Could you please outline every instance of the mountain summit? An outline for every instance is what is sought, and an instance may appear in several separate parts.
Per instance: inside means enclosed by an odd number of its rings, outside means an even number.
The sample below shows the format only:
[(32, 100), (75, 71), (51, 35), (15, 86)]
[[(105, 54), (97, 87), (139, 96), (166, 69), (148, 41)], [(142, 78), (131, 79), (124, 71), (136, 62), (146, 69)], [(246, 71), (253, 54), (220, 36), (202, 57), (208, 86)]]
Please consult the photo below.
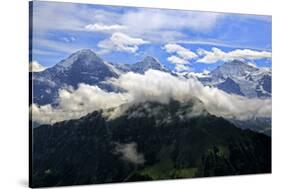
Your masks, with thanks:
[(33, 90), (33, 102), (41, 105), (44, 104), (53, 103), (58, 96), (58, 91), (64, 86), (69, 85), (77, 89), (79, 83), (83, 83), (91, 85), (96, 85), (102, 88), (109, 88), (100, 82), (104, 81), (108, 78), (119, 76), (113, 71), (111, 67), (107, 64), (97, 55), (93, 51), (89, 49), (83, 49), (72, 54), (66, 59), (61, 61), (56, 65), (41, 72), (35, 73), (32, 74)]
[(167, 72), (167, 71), (164, 67), (158, 60), (151, 56), (146, 56), (143, 60), (134, 64), (128, 65), (130, 70), (131, 71), (143, 74), (145, 72), (150, 69), (159, 70), (159, 71), (163, 71)]
[(211, 74), (212, 76), (217, 78), (218, 79), (227, 79), (228, 77), (237, 76), (239, 77), (244, 76), (252, 72), (258, 71), (259, 69), (244, 62), (238, 60), (235, 60), (228, 62), (220, 66), (211, 72)]
[(161, 63), (155, 58), (151, 56), (146, 56), (141, 62), (141, 63), (153, 66), (154, 65), (161, 65)]
[(74, 64), (74, 63), (77, 64), (89, 66), (92, 64), (90, 63), (102, 63), (103, 61), (102, 59), (95, 54), (92, 50), (88, 49), (82, 49), (70, 55), (67, 59), (61, 61), (56, 65), (62, 67), (67, 68)]
[(41, 105), (45, 104), (54, 103), (58, 97), (58, 91), (64, 86), (68, 85), (77, 88), (79, 83), (83, 83), (91, 85), (96, 85), (103, 89), (110, 90), (114, 90), (112, 86), (103, 82), (104, 81), (109, 78), (116, 77), (123, 73), (129, 72), (130, 71), (142, 74), (151, 69), (168, 72), (160, 62), (151, 56), (146, 56), (142, 61), (132, 64), (113, 64), (106, 62), (90, 49), (82, 49), (72, 54), (52, 67), (45, 70), (41, 72), (36, 73), (32, 73), (33, 91), (33, 99), (34, 103)]
[(233, 60), (222, 65), (211, 71), (207, 79), (206, 78), (200, 79), (205, 85), (210, 85), (218, 88), (223, 90), (227, 92), (249, 97), (251, 98), (256, 97), (266, 98), (267, 97), (271, 97), (271, 70), (257, 67), (251, 65), (245, 62), (238, 60)]

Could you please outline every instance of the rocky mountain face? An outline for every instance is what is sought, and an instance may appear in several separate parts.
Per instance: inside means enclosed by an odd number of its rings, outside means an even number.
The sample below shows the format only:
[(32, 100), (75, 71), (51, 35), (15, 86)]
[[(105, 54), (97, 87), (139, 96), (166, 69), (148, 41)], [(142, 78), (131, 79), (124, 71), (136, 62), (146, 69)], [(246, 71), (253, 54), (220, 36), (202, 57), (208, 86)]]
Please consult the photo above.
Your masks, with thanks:
[[(116, 77), (127, 72), (133, 72), (143, 74), (149, 69), (153, 69), (165, 72), (170, 72), (156, 59), (150, 56), (145, 57), (142, 61), (132, 64), (114, 64), (106, 62), (103, 60), (92, 51), (87, 49), (85, 49), (74, 53), (54, 66), (41, 72), (36, 72), (32, 73), (33, 91), (33, 101), (40, 105), (54, 103), (58, 96), (58, 90), (63, 87), (70, 86), (77, 88), (79, 83), (84, 83), (92, 85), (96, 85), (103, 89), (111, 91), (116, 90), (111, 86), (103, 82), (108, 78)], [(235, 94), (252, 98), (256, 97), (261, 98), (271, 97), (271, 70), (264, 69), (255, 67), (241, 61), (235, 60), (220, 66), (202, 78), (198, 77), (198, 78), (203, 84), (216, 87), (228, 93)]]
[[(118, 77), (122, 74), (129, 72), (133, 72), (143, 74), (149, 69), (153, 69), (165, 72), (170, 72), (157, 60), (150, 56), (145, 57), (142, 61), (132, 64), (115, 64), (109, 63), (103, 60), (92, 51), (88, 49), (84, 49), (74, 53), (54, 66), (41, 72), (30, 73), (30, 83), (33, 87), (33, 96), (31, 100), (35, 103), (40, 105), (49, 104), (56, 104), (58, 97), (59, 88), (60, 89), (67, 86), (72, 86), (75, 90), (79, 83), (85, 83), (91, 85), (96, 85), (105, 90), (110, 91), (116, 91), (120, 90), (104, 82), (107, 79), (113, 77)], [(228, 62), (218, 67), (208, 74), (204, 74), (204, 77), (197, 76), (197, 79), (205, 85), (216, 87), (228, 93), (243, 96), (250, 98), (266, 98), (271, 97), (271, 70), (268, 69), (258, 68), (241, 61), (235, 60), (234, 61)], [(242, 125), (240, 121), (230, 120), (238, 126), (238, 127), (247, 128), (260, 132), (271, 133), (270, 125), (268, 119), (258, 118), (245, 123), (244, 121)]]
[(142, 74), (149, 70), (150, 69), (158, 70), (161, 71), (168, 72), (168, 70), (164, 68), (164, 66), (157, 60), (153, 57), (149, 56), (146, 56), (143, 60), (134, 64), (126, 65), (129, 69), (130, 71)]
[(206, 85), (210, 85), (218, 88), (232, 94), (237, 94), (242, 96), (246, 96), (250, 98), (256, 98), (254, 97), (262, 98), (271, 97), (271, 70), (260, 68), (255, 67), (244, 62), (237, 60), (233, 60), (235, 61), (228, 62), (218, 67), (214, 70), (210, 72), (209, 76), (204, 78), (197, 78), (200, 80)]
[(74, 53), (54, 66), (45, 70), (41, 72), (36, 72), (32, 73), (33, 91), (33, 102), (40, 105), (54, 103), (58, 97), (58, 90), (63, 87), (67, 86), (71, 86), (76, 89), (79, 83), (83, 83), (91, 85), (96, 85), (103, 89), (111, 91), (115, 89), (111, 86), (102, 82), (107, 79), (113, 77), (118, 77), (119, 75), (130, 71), (142, 74), (149, 69), (153, 69), (168, 72), (159, 61), (154, 58), (150, 56), (145, 57), (142, 61), (132, 64), (119, 65), (115, 64), (115, 65), (104, 61), (92, 51), (88, 49), (84, 49)]
[(33, 138), (32, 187), (40, 187), (100, 183), (153, 180), (160, 179), (183, 178), (260, 173), (271, 173), (271, 138), (265, 135), (246, 130), (239, 129), (227, 120), (211, 115), (206, 110), (203, 114), (190, 116), (192, 108), (197, 101), (182, 103), (172, 100), (167, 105), (154, 102), (149, 102), (133, 105), (122, 116), (108, 121), (101, 111), (96, 111), (80, 119), (60, 122), (53, 125), (43, 125), (33, 129)]
[(117, 74), (99, 57), (92, 51), (87, 49), (71, 54), (67, 59), (63, 60), (54, 66), (45, 70), (41, 72), (37, 72), (32, 74), (33, 87), (33, 99), (34, 103), (40, 104), (45, 104), (54, 103), (56, 98), (58, 97), (58, 90), (65, 86), (71, 86), (77, 89), (78, 83), (84, 83), (92, 85), (97, 85), (103, 88), (109, 87), (100, 83), (107, 78), (113, 77), (117, 77)]
[(226, 80), (218, 84), (217, 87), (218, 88), (226, 92), (231, 94), (235, 94), (243, 96), (245, 95), (241, 92), (241, 89), (239, 85), (240, 84), (237, 84), (234, 80), (229, 77), (227, 77)]
[(258, 71), (259, 69), (255, 67), (249, 65), (241, 61), (237, 60), (233, 60), (233, 61), (228, 62), (218, 67), (214, 70), (211, 73), (214, 79), (215, 80), (219, 81), (221, 79), (223, 80), (228, 78), (229, 77), (234, 77), (232, 76), (239, 77), (243, 77), (248, 76), (248, 74)]

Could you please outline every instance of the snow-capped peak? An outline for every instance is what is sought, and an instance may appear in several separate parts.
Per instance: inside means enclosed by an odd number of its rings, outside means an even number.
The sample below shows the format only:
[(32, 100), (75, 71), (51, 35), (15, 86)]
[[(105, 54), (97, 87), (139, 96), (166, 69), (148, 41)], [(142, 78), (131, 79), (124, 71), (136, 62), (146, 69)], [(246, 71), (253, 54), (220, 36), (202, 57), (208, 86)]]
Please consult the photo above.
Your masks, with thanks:
[[(67, 59), (63, 60), (57, 64), (59, 65), (58, 66), (65, 68), (69, 68), (73, 63), (79, 62), (80, 64), (84, 64), (88, 65), (89, 64), (93, 61), (96, 62), (103, 62), (101, 58), (100, 58), (90, 49), (82, 49), (70, 55)], [(77, 61), (78, 60), (80, 61)]]
[(238, 60), (234, 60), (230, 62), (228, 62), (218, 67), (214, 70), (211, 73), (212, 76), (218, 79), (226, 79), (226, 78), (234, 76), (239, 77), (243, 77), (249, 74), (250, 73), (255, 72), (259, 70), (259, 68), (254, 67), (244, 62)]
[(45, 70), (46, 68), (38, 62), (36, 61), (31, 61), (33, 62), (29, 63), (29, 71), (32, 72), (40, 72)]
[(149, 63), (154, 64), (152, 63), (160, 64), (160, 62), (155, 58), (151, 56), (147, 56), (140, 62), (145, 63)]

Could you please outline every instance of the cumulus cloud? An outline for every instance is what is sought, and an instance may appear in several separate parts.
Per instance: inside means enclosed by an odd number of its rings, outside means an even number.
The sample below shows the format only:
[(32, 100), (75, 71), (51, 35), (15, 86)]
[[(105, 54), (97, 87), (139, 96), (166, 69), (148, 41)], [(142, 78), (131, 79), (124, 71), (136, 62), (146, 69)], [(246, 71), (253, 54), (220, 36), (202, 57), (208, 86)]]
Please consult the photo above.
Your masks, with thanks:
[(126, 26), (120, 25), (119, 24), (107, 25), (99, 23), (94, 23), (96, 24), (89, 24), (85, 26), (85, 30), (86, 29), (90, 31), (101, 32), (106, 32), (104, 33), (110, 32), (108, 33), (115, 32), (121, 31), (126, 29)]
[(29, 63), (29, 71), (32, 72), (40, 72), (45, 70), (46, 68), (38, 62), (36, 61), (31, 61), (33, 62)]
[(187, 64), (186, 60), (177, 56), (173, 56), (175, 55), (168, 57), (167, 60), (172, 63), (178, 65), (176, 64), (184, 65), (182, 64)]
[(176, 64), (175, 69), (177, 72), (185, 72), (191, 70), (191, 68), (189, 66), (181, 64)]
[(189, 67), (185, 64), (189, 64), (189, 60), (192, 59), (194, 59), (198, 57), (197, 54), (196, 54), (190, 50), (181, 46), (177, 44), (169, 43), (170, 44), (166, 44), (163, 48), (166, 52), (172, 54), (176, 54), (171, 56), (170, 56), (166, 59), (170, 62), (176, 65), (175, 68), (176, 71), (180, 72), (189, 70)]
[(195, 98), (200, 100), (203, 104), (205, 109), (213, 115), (242, 120), (251, 119), (257, 117), (271, 117), (271, 99), (263, 99), (242, 97), (237, 95), (229, 94), (216, 88), (202, 85), (198, 80), (193, 79), (179, 78), (168, 73), (154, 70), (148, 70), (144, 75), (131, 72), (122, 75), (118, 78), (111, 78), (106, 82), (126, 91), (121, 93), (107, 92), (97, 87), (81, 84), (77, 90), (61, 90), (58, 101), (58, 106), (54, 107), (47, 105), (42, 106), (32, 105), (33, 116), (33, 120), (40, 123), (54, 123), (58, 121), (66, 120), (80, 117), (95, 110), (102, 109), (107, 109), (113, 107), (117, 107), (112, 111), (105, 114), (109, 119), (113, 119), (121, 115), (128, 108), (132, 105), (148, 101), (153, 101), (161, 103), (168, 103), (172, 98), (181, 102), (185, 102)]
[(145, 161), (143, 154), (139, 153), (138, 154), (137, 148), (137, 144), (134, 142), (130, 143), (124, 144), (117, 143), (116, 146), (116, 152), (121, 154), (123, 160), (128, 161), (135, 164), (143, 164)]
[(50, 105), (45, 105), (41, 106), (34, 104), (31, 107), (33, 118), (34, 121), (40, 123), (47, 123), (52, 124), (60, 121), (72, 119), (76, 119), (89, 113), (95, 111), (93, 110), (105, 109), (118, 106), (125, 103), (131, 99), (126, 93), (119, 93), (107, 92), (103, 90), (96, 86), (92, 86), (85, 84), (80, 84), (77, 90), (73, 90), (72, 88), (67, 88), (59, 90), (59, 102), (58, 106), (54, 107)]
[(110, 38), (111, 39), (108, 39), (101, 41), (98, 43), (98, 47), (99, 47), (105, 50), (112, 51), (119, 51), (123, 52), (134, 53), (138, 50), (140, 45), (147, 44), (150, 42), (148, 41), (146, 41), (140, 38), (134, 38), (129, 36), (125, 34), (120, 32), (116, 32), (115, 34), (114, 32)]
[(174, 44), (166, 44), (164, 47), (165, 50), (169, 53), (175, 53), (180, 57), (186, 60), (197, 58), (197, 55), (193, 52), (188, 49), (181, 46), (182, 45)]
[(196, 78), (205, 78), (211, 76), (209, 75), (210, 71), (206, 70), (203, 70), (203, 72), (191, 72), (187, 73), (189, 77)]
[(193, 98), (197, 98), (202, 101), (207, 111), (215, 115), (228, 118), (247, 119), (255, 117), (271, 117), (271, 99), (250, 99), (236, 95), (232, 95), (218, 89), (207, 86), (203, 86), (198, 80), (179, 78), (166, 73), (154, 70), (149, 70), (143, 75), (133, 73), (129, 73), (121, 76), (117, 79), (111, 79), (110, 83), (111, 83), (124, 89), (131, 95), (135, 103), (142, 101), (155, 101), (163, 103), (168, 103), (171, 98), (181, 101), (187, 101)]
[(256, 51), (248, 49), (237, 49), (229, 52), (225, 52), (217, 48), (212, 48), (212, 50), (211, 51), (207, 51), (202, 49), (200, 49), (196, 52), (203, 58), (198, 59), (197, 62), (209, 64), (215, 63), (219, 61), (225, 61), (223, 62), (231, 61), (235, 59), (242, 60), (255, 60), (267, 58), (271, 58), (271, 52), (263, 51)]

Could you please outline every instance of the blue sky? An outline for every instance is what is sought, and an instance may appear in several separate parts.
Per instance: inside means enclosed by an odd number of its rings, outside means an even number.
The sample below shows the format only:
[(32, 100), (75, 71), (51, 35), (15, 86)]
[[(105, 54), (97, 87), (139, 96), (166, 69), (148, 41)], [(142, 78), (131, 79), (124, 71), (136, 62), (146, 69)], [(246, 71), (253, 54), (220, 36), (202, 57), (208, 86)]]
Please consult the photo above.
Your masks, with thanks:
[(32, 61), (38, 62), (45, 67), (51, 67), (74, 52), (81, 49), (90, 48), (105, 60), (110, 62), (122, 64), (124, 63), (131, 64), (139, 61), (147, 55), (153, 56), (168, 68), (179, 71), (188, 71), (201, 72), (204, 70), (211, 70), (225, 62), (235, 59), (240, 59), (246, 62), (254, 64), (260, 67), (271, 67), (271, 16), (265, 16), (220, 13), (159, 9), (136, 8), (128, 7), (108, 6), (66, 3), (35, 1), (33, 5)]

